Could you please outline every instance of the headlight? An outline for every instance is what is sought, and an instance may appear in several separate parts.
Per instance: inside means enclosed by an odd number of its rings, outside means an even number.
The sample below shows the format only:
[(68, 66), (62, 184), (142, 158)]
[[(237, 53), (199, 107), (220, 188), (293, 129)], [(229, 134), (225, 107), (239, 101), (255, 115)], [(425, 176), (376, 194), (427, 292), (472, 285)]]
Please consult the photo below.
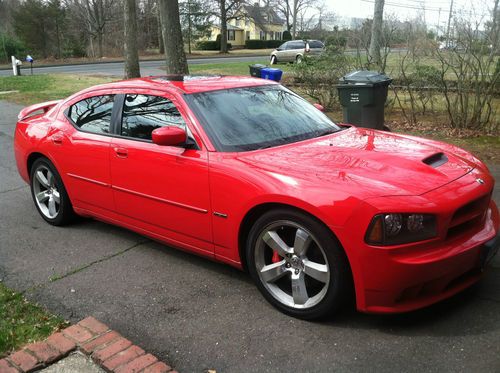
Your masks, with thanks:
[(368, 244), (377, 245), (396, 245), (420, 241), (430, 239), (436, 237), (437, 233), (436, 218), (434, 215), (426, 214), (406, 214), (388, 213), (377, 215), (373, 218), (365, 236), (365, 240)]

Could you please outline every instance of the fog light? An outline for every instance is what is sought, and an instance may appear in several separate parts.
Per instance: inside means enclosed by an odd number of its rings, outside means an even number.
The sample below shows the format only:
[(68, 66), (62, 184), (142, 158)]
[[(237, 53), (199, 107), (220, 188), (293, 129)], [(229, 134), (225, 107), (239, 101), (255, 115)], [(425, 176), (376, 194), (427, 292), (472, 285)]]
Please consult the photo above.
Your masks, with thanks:
[(387, 214), (384, 218), (385, 228), (385, 232), (387, 236), (392, 237), (398, 235), (401, 230), (403, 222), (403, 219), (401, 214)]

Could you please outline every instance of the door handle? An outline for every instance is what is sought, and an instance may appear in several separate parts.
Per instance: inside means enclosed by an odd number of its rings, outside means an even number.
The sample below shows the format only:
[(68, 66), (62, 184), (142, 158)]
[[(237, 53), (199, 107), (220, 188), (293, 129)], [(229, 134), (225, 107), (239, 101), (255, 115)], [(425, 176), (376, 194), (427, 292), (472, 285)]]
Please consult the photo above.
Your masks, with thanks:
[(122, 158), (127, 158), (128, 154), (128, 150), (124, 148), (116, 147), (115, 146), (114, 150), (117, 156), (117, 157)]
[(52, 142), (56, 145), (61, 145), (63, 140), (63, 137), (60, 135), (53, 135), (51, 138)]

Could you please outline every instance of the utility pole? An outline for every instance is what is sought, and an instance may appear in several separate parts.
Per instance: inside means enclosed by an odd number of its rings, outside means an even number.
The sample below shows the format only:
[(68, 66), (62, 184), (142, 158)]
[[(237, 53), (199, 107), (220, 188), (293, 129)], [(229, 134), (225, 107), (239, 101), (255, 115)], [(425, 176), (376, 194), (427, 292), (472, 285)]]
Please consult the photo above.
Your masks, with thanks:
[(441, 8), (439, 8), (438, 16), (437, 31), (437, 35), (438, 39), (440, 35), (440, 31), (441, 27), (440, 24)]
[(449, 49), (450, 45), (450, 27), (452, 18), (453, 10), (453, 0), (451, 0), (449, 15), (447, 29), (446, 41), (446, 45)]

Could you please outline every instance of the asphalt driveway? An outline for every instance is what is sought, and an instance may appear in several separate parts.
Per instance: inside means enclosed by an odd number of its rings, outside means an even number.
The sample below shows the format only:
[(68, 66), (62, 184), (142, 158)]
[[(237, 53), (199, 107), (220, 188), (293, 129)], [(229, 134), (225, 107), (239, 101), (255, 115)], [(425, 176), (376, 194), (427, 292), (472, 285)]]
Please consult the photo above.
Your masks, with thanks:
[[(28, 188), (17, 175), (12, 146), (15, 119), (21, 107), (0, 101), (0, 279), (9, 287), (26, 291), (27, 296), (73, 322), (91, 314), (183, 372), (199, 372), (214, 368), (218, 372), (315, 371), (476, 371), (487, 372), (500, 371), (500, 260), (498, 256), (480, 284), (447, 301), (421, 311), (399, 316), (375, 316), (346, 311), (329, 321), (319, 323), (300, 321), (281, 314), (266, 303), (251, 282), (249, 276), (227, 266), (208, 261), (153, 242), (129, 231), (91, 220), (85, 220), (66, 228), (55, 228), (45, 223), (35, 210)], [(500, 167), (492, 165), (491, 169), (500, 181)], [(500, 203), (500, 190), (497, 186), (494, 199)]]

